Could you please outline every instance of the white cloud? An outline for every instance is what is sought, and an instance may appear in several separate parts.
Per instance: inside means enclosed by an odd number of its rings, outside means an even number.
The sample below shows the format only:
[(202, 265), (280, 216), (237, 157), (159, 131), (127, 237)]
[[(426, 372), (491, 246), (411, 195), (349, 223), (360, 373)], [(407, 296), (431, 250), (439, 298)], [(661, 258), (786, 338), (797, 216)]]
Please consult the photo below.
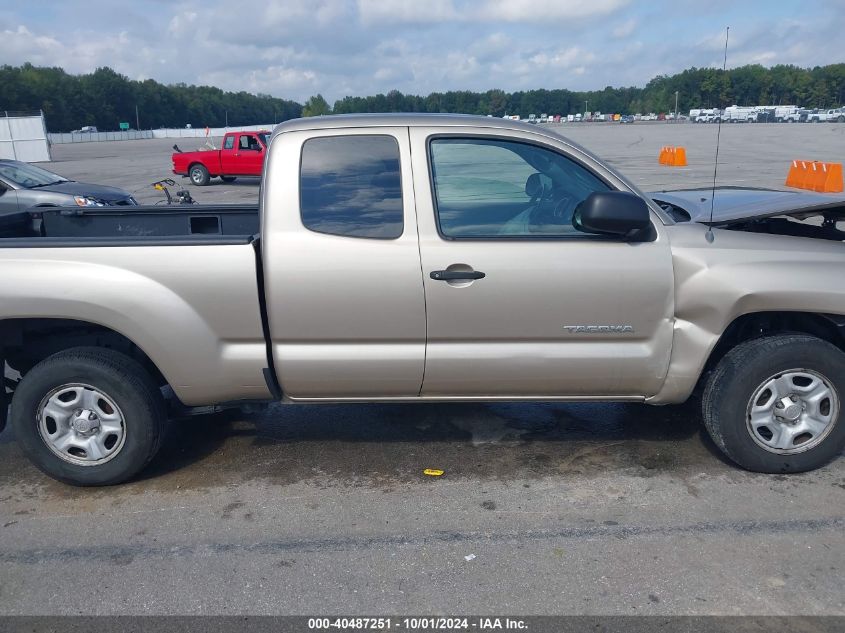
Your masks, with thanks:
[(574, 20), (603, 16), (618, 10), (627, 5), (629, 0), (489, 0), (479, 3), (477, 15), (491, 19), (502, 20), (512, 22), (539, 22), (563, 20), (569, 19)]
[(637, 19), (631, 18), (620, 24), (613, 29), (612, 32), (613, 37), (619, 39), (623, 39), (632, 35), (635, 31), (639, 23)]
[(363, 22), (369, 24), (384, 23), (388, 24), (399, 23), (473, 22), (530, 23), (545, 23), (552, 21), (580, 20), (608, 15), (626, 6), (631, 0), (479, 0), (458, 5), (452, 0), (427, 0), (421, 3), (405, 0), (358, 0), (358, 8)]
[(128, 10), (129, 19), (116, 19), (107, 0), (65, 0), (49, 9), (15, 9), (9, 3), (0, 12), (0, 59), (3, 63), (60, 66), (73, 73), (90, 72), (104, 64), (132, 78), (151, 78), (167, 83), (210, 83), (225, 89), (268, 93), (302, 102), (319, 91), (331, 102), (346, 95), (385, 93), (393, 89), (422, 95), (433, 91), (550, 88), (590, 89), (613, 85), (643, 85), (657, 73), (673, 73), (692, 66), (721, 66), (724, 43), (723, 23), (732, 24), (728, 65), (790, 63), (805, 66), (845, 61), (845, 49), (833, 46), (845, 28), (841, 0), (818, 0), (817, 10), (796, 16), (776, 16), (777, 2), (762, 11), (754, 10), (755, 1), (740, 6), (717, 0), (715, 7), (690, 0), (655, 0), (647, 5), (626, 0), (375, 0), (274, 0), (238, 5), (222, 0), (205, 0), (201, 8), (169, 2), (138, 0)]
[(362, 22), (366, 24), (418, 23), (435, 22), (450, 20), (463, 19), (463, 15), (458, 13), (451, 0), (426, 0), (418, 2), (403, 0), (358, 0), (358, 9)]
[(548, 52), (539, 53), (531, 57), (530, 61), (538, 66), (545, 67), (558, 67), (567, 68), (595, 60), (595, 55), (576, 46), (564, 49)]

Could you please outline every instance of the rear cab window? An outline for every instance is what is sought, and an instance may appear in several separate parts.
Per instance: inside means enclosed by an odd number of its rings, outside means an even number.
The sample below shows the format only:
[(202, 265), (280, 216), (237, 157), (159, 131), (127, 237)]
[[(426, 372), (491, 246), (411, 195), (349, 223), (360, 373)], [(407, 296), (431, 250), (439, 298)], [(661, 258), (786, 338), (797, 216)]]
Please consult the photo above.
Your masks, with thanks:
[(403, 235), (404, 225), (399, 144), (394, 137), (385, 135), (349, 135), (312, 138), (303, 143), (300, 170), (300, 207), (301, 221), (306, 228), (315, 232), (356, 238), (395, 239)]
[(227, 150), (231, 150), (234, 146), (235, 135), (230, 135), (225, 138), (224, 142), (223, 149)]

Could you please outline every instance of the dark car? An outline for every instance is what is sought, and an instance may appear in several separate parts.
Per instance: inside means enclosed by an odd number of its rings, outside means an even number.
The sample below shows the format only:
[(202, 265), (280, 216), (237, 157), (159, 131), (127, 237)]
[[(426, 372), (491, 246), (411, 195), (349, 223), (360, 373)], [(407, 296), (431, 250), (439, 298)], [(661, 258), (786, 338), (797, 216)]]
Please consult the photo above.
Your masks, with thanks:
[(14, 160), (0, 160), (0, 212), (23, 210), (33, 207), (64, 206), (94, 207), (136, 205), (136, 201), (129, 192), (118, 188), (73, 181), (34, 165)]

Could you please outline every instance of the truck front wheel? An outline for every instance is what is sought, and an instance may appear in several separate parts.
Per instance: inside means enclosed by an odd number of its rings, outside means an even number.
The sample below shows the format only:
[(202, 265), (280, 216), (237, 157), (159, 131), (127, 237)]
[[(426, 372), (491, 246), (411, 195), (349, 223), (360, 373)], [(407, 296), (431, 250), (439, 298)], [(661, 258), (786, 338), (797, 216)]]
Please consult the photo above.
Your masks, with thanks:
[(189, 176), (192, 183), (197, 186), (204, 186), (208, 184), (210, 180), (210, 176), (206, 167), (200, 164), (195, 164), (190, 167)]
[(845, 353), (834, 345), (810, 335), (790, 334), (756, 339), (740, 344), (725, 355), (709, 377), (703, 393), (703, 417), (706, 428), (716, 445), (733, 461), (742, 467), (755, 472), (776, 473), (802, 472), (818, 468), (840, 454), (845, 446), (845, 416), (842, 399), (845, 394)]
[(113, 485), (129, 479), (147, 465), (160, 448), (166, 417), (165, 404), (160, 390), (147, 372), (134, 360), (113, 350), (81, 347), (58, 353), (41, 362), (26, 373), (16, 388), (12, 401), (10, 421), (16, 438), (31, 461), (47, 475), (69, 484), (83, 486)]

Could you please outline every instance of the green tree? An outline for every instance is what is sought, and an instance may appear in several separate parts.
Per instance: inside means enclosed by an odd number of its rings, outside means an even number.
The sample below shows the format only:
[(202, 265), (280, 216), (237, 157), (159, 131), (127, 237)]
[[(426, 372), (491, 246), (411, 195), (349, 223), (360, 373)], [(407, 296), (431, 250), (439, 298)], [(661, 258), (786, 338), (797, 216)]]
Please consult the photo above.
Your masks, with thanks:
[(306, 117), (327, 115), (332, 113), (331, 108), (327, 102), (321, 94), (317, 94), (309, 99), (302, 108), (302, 116)]

